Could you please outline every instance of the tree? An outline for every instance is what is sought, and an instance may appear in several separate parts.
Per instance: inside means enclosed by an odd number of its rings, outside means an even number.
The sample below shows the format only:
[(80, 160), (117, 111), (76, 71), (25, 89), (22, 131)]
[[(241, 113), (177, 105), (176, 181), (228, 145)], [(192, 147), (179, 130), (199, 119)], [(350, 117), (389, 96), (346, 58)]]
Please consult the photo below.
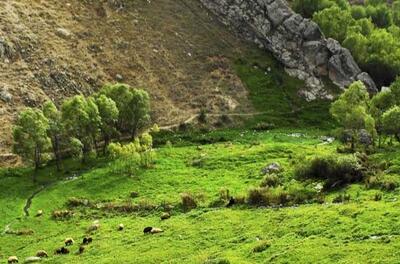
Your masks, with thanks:
[(62, 120), (65, 127), (66, 131), (70, 137), (80, 141), (82, 148), (82, 161), (85, 162), (88, 154), (93, 150), (93, 146), (96, 145), (96, 138), (99, 128), (101, 120), (97, 106), (95, 103), (93, 98), (86, 99), (83, 95), (77, 95), (65, 101), (62, 106)]
[(358, 141), (358, 136), (361, 130), (364, 129), (369, 132), (372, 137), (376, 136), (375, 122), (372, 116), (368, 113), (369, 107), (369, 95), (367, 89), (361, 81), (357, 81), (352, 84), (339, 98), (338, 100), (333, 103), (330, 110), (332, 115), (342, 126), (346, 130), (351, 131), (351, 148), (354, 152), (356, 142)]
[(103, 154), (104, 154), (112, 138), (117, 132), (116, 128), (116, 124), (119, 115), (119, 111), (115, 102), (110, 98), (102, 94), (96, 98), (96, 102), (99, 112), (101, 119), (101, 124), (100, 128), (103, 138), (104, 142), (103, 149)]
[(356, 25), (356, 22), (351, 15), (350, 10), (343, 10), (336, 6), (332, 6), (314, 14), (313, 19), (319, 25), (326, 36), (333, 38), (341, 42), (346, 38), (349, 27)]
[(117, 107), (119, 112), (118, 124), (117, 126), (118, 130), (122, 133), (129, 133), (132, 137), (136, 136), (138, 131), (146, 126), (150, 118), (150, 98), (147, 92), (141, 89), (135, 89), (125, 84), (120, 84), (119, 83), (112, 85), (106, 85), (101, 89), (100, 94), (105, 95), (115, 101)]
[(132, 93), (132, 98), (129, 104), (129, 110), (131, 114), (130, 119), (129, 125), (131, 130), (131, 134), (132, 138), (136, 137), (139, 130), (145, 127), (148, 123), (150, 119), (150, 98), (147, 92), (143, 90), (139, 89), (135, 89)]
[[(14, 144), (13, 149), (15, 153), (19, 155), (25, 160), (33, 163), (35, 167), (35, 170), (38, 170), (41, 165), (42, 161), (42, 155), (44, 151), (49, 147), (50, 141), (47, 135), (47, 132), (49, 128), (49, 123), (48, 119), (44, 116), (42, 111), (37, 109), (28, 108), (20, 113), (13, 131)], [(33, 175), (33, 181), (36, 181), (35, 174)]]
[(378, 133), (379, 137), (379, 146), (381, 146), (381, 139), (382, 135), (385, 130), (383, 124), (383, 114), (388, 110), (395, 105), (395, 99), (391, 91), (390, 90), (386, 90), (379, 93), (374, 96), (371, 100), (371, 106), (370, 111), (372, 116), (374, 117), (376, 125), (376, 129)]
[(395, 136), (395, 137), (400, 143), (400, 106), (394, 106), (383, 114), (382, 119), (384, 128), (387, 133)]
[(128, 132), (129, 129), (128, 120), (130, 120), (131, 111), (129, 111), (129, 105), (133, 97), (132, 93), (132, 89), (129, 85), (118, 83), (116, 84), (109, 84), (104, 86), (100, 91), (100, 95), (102, 94), (113, 100), (116, 104), (119, 113), (117, 125), (117, 128), (121, 133)]
[(61, 140), (63, 132), (63, 128), (61, 112), (57, 108), (53, 102), (49, 101), (43, 105), (42, 109), (44, 116), (48, 119), (49, 125), (49, 129), (48, 127), (47, 133), (51, 140), (53, 153), (56, 161), (57, 170), (60, 171), (61, 169), (62, 156), (61, 153)]

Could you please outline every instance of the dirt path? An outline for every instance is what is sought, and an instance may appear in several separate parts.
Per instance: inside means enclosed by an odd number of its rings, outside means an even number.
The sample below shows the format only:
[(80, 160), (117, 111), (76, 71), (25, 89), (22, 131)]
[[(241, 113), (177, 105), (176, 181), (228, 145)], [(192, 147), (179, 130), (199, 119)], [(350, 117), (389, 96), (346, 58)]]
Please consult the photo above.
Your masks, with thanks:
[[(215, 117), (224, 115), (229, 116), (253, 116), (265, 114), (269, 113), (267, 112), (254, 112), (252, 113), (207, 113), (206, 115), (211, 117)], [(171, 129), (179, 127), (179, 125), (184, 124), (188, 124), (190, 123), (200, 116), (200, 114), (194, 114), (190, 116), (190, 117), (183, 121), (182, 122), (160, 127), (160, 130), (171, 130)]]
[(30, 214), (29, 213), (30, 206), (31, 208), (32, 201), (37, 195), (46, 189), (50, 187), (56, 183), (57, 182), (53, 182), (41, 186), (40, 188), (30, 195), (26, 201), (24, 208), (23, 207), (24, 214), (27, 218)]

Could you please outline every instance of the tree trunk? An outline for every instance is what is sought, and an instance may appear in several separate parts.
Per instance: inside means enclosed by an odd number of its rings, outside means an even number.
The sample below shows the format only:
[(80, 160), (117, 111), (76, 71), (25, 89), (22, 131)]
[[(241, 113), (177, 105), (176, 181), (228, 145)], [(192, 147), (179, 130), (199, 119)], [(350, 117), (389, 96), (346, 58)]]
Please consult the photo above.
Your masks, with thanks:
[(61, 171), (62, 166), (61, 165), (61, 161), (60, 148), (59, 144), (60, 145), (58, 136), (54, 136), (53, 141), (53, 151), (56, 161), (56, 163), (57, 171)]

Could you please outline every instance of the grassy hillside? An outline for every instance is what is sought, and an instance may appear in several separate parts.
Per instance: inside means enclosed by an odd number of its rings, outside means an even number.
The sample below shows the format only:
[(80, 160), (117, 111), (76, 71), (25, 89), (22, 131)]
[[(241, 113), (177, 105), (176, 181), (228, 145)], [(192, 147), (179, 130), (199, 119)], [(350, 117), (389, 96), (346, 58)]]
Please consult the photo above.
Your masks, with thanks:
[[(263, 177), (260, 173), (261, 169), (272, 162), (279, 162), (284, 169), (283, 184), (293, 185), (294, 160), (336, 152), (336, 144), (331, 145), (321, 144), (320, 132), (310, 131), (300, 137), (293, 135), (291, 130), (270, 132), (215, 132), (207, 136), (217, 138), (224, 137), (230, 141), (200, 146), (167, 146), (157, 149), (156, 165), (151, 169), (137, 171), (133, 174), (120, 162), (100, 162), (93, 168), (73, 180), (61, 179), (78, 173), (79, 165), (72, 162), (67, 164), (69, 175), (56, 175), (50, 168), (39, 172), (39, 184), (32, 184), (29, 169), (17, 175), (4, 172), (0, 182), (2, 192), (0, 201), (2, 216), (0, 223), (2, 230), (7, 226), (9, 230), (22, 233), (18, 235), (7, 232), (0, 235), (0, 254), (2, 259), (15, 254), (21, 258), (33, 255), (40, 249), (48, 251), (51, 256), (45, 262), (54, 263), (228, 263), (221, 260), (228, 260), (232, 263), (347, 263), (395, 263), (399, 260), (396, 251), (400, 244), (398, 237), (398, 192), (385, 192), (375, 189), (368, 189), (362, 184), (353, 185), (336, 191), (329, 192), (323, 204), (314, 203), (283, 208), (259, 208), (242, 205), (226, 208), (219, 198), (221, 189), (227, 189), (236, 197), (247, 194), (249, 188), (259, 185)], [(101, 228), (91, 234), (94, 240), (82, 255), (72, 254), (65, 256), (53, 256), (53, 250), (63, 245), (64, 238), (72, 237), (79, 242), (87, 233), (87, 228), (96, 220), (100, 220)], [(184, 192), (192, 193), (199, 200), (199, 207), (188, 212), (183, 211), (179, 195)], [(51, 216), (52, 211), (67, 208), (75, 212), (73, 218), (55, 221)], [(27, 198), (42, 186), (46, 185), (45, 189), (35, 196), (29, 209), (30, 217), (24, 216), (23, 211)], [(156, 235), (145, 235), (141, 232), (145, 226), (161, 227), (166, 232)], [(335, 204), (331, 201), (343, 191), (351, 195), (350, 202)], [(390, 160), (395, 167), (400, 165), (397, 152), (383, 157), (378, 154), (374, 158)], [(73, 197), (89, 200), (87, 205), (72, 206), (67, 203)], [(167, 220), (161, 221), (160, 216), (167, 206), (173, 216)], [(125, 224), (125, 231), (116, 231), (119, 223)], [(382, 201), (374, 201), (377, 192), (383, 195)], [(44, 216), (34, 217), (37, 210), (44, 210)], [(138, 192), (138, 198), (130, 198), (130, 192)], [(259, 246), (266, 249), (259, 253), (253, 251)], [(74, 254), (79, 248), (75, 244), (71, 249)], [(62, 178), (55, 181), (55, 176)]]

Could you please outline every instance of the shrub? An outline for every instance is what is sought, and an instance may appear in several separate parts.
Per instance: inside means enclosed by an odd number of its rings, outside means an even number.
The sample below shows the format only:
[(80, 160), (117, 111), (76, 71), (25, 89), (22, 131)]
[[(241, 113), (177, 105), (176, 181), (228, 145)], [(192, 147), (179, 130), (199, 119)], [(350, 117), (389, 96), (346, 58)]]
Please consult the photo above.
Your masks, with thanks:
[(184, 211), (190, 211), (191, 209), (195, 209), (197, 207), (197, 203), (195, 198), (192, 194), (188, 193), (182, 193), (181, 196), (182, 207)]
[(271, 245), (269, 241), (263, 241), (259, 242), (253, 249), (252, 252), (255, 253), (259, 253), (264, 251), (268, 249)]
[(324, 189), (329, 189), (342, 186), (346, 184), (351, 183), (357, 182), (363, 179), (364, 175), (362, 168), (359, 162), (355, 156), (345, 156), (341, 157), (333, 156), (327, 156), (325, 157), (317, 157), (307, 161), (303, 164), (299, 165), (295, 168), (295, 177), (298, 179), (313, 179), (324, 180), (325, 184)]
[(396, 180), (388, 176), (379, 175), (375, 176), (375, 175), (367, 178), (365, 182), (366, 187), (370, 189), (381, 189), (387, 191), (394, 191), (398, 186), (398, 184)]
[(54, 219), (59, 220), (67, 219), (73, 217), (74, 213), (73, 211), (67, 210), (55, 210), (57, 211), (53, 211), (52, 216)]
[(259, 188), (254, 188), (249, 190), (247, 199), (249, 204), (252, 205), (257, 205), (259, 206), (268, 204), (268, 200), (266, 194), (266, 193), (268, 189), (267, 188), (257, 187)]
[(207, 123), (207, 114), (205, 109), (202, 109), (200, 112), (199, 117), (198, 115), (198, 120), (199, 122), (204, 124)]
[(349, 202), (351, 198), (351, 196), (349, 194), (343, 193), (341, 194), (340, 194), (333, 199), (332, 202), (335, 203), (340, 203)]
[(68, 199), (67, 204), (68, 207), (75, 207), (86, 206), (90, 206), (91, 204), (89, 200), (88, 199), (84, 199), (73, 197), (72, 197)]
[(219, 200), (222, 201), (229, 201), (230, 197), (231, 198), (229, 189), (225, 188), (221, 188), (219, 192)]
[(382, 193), (375, 193), (374, 196), (374, 201), (378, 201), (382, 200)]
[(280, 178), (275, 174), (269, 174), (264, 177), (260, 185), (262, 187), (276, 187), (280, 182)]
[(275, 127), (275, 125), (273, 123), (261, 122), (255, 125), (254, 130), (260, 131), (264, 131), (274, 129)]
[(318, 200), (322, 198), (321, 196), (318, 196), (318, 192), (315, 188), (305, 187), (299, 183), (292, 183), (288, 186), (287, 190), (288, 194), (288, 200), (293, 204), (301, 204), (303, 203), (312, 201), (317, 198)]

